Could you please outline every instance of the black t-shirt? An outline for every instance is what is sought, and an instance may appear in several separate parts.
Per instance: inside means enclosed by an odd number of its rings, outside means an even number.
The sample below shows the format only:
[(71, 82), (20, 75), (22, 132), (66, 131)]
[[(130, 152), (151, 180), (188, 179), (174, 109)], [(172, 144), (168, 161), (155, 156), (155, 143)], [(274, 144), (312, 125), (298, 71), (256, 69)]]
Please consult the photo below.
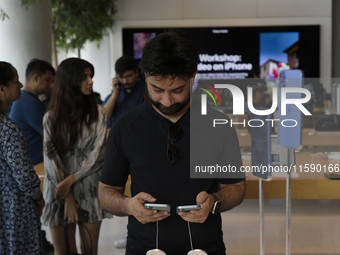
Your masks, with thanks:
[[(150, 102), (146, 102), (118, 120), (113, 127), (108, 138), (103, 169), (100, 180), (102, 183), (112, 186), (124, 186), (130, 173), (131, 177), (131, 191), (132, 197), (142, 191), (148, 193), (157, 199), (157, 203), (171, 204), (171, 216), (159, 222), (158, 247), (168, 255), (187, 254), (191, 249), (189, 236), (188, 223), (176, 214), (176, 206), (196, 204), (196, 195), (203, 190), (209, 193), (217, 192), (218, 182), (227, 184), (239, 182), (244, 180), (244, 174), (240, 175), (238, 179), (190, 179), (190, 111), (187, 111), (177, 123), (183, 130), (184, 134), (175, 144), (182, 151), (183, 159), (173, 164), (167, 157), (168, 131), (172, 122), (157, 113), (153, 108)], [(204, 223), (190, 223), (191, 232), (194, 249), (203, 249), (210, 255), (225, 254), (225, 249), (221, 227), (221, 215), (210, 215)], [(129, 215), (126, 254), (138, 254), (145, 255), (147, 251), (156, 247), (156, 223), (142, 224), (133, 217)], [(224, 148), (230, 147), (228, 154), (225, 158), (229, 159), (239, 167), (242, 163), (236, 133), (233, 128), (229, 128), (225, 133), (230, 144)], [(222, 113), (217, 113), (220, 118)]]

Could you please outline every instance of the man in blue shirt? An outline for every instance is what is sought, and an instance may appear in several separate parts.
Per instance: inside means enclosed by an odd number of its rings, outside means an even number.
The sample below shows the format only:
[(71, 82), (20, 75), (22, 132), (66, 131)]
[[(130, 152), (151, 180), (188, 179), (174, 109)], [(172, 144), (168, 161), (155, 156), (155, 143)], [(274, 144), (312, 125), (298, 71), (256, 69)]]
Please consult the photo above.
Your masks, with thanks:
[[(32, 59), (27, 66), (25, 75), (26, 77), (25, 85), (21, 93), (21, 99), (14, 102), (9, 113), (9, 117), (16, 122), (19, 127), (23, 132), (29, 148), (30, 156), (33, 165), (43, 162), (43, 126), (42, 121), (47, 107), (44, 104), (38, 97), (38, 96), (46, 93), (50, 87), (55, 74), (55, 70), (48, 62), (37, 59)], [(43, 247), (45, 254), (53, 254), (54, 248), (52, 244), (47, 241), (45, 231), (43, 231)]]
[(38, 96), (47, 92), (49, 88), (55, 72), (54, 68), (47, 62), (39, 59), (33, 59), (28, 63), (26, 70), (26, 82), (21, 94), (21, 99), (14, 102), (10, 112), (9, 117), (14, 120), (23, 132), (29, 147), (31, 162), (32, 160), (33, 165), (43, 162), (43, 126), (42, 122), (46, 109), (44, 103), (39, 100)]
[(104, 108), (106, 109), (108, 122), (107, 127), (111, 128), (115, 121), (130, 111), (135, 108), (146, 100), (146, 92), (145, 94), (146, 85), (144, 81), (139, 78), (139, 72), (138, 67), (136, 61), (132, 57), (126, 56), (122, 56), (117, 60), (115, 64), (115, 68), (116, 76), (112, 80), (112, 93), (106, 97), (103, 103)]

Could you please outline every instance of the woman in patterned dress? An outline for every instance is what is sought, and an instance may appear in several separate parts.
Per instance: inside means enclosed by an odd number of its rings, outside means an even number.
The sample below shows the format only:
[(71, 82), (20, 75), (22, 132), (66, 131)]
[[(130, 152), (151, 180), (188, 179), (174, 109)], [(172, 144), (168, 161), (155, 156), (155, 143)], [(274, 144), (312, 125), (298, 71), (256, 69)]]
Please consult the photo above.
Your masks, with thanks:
[(34, 170), (31, 162), (29, 158), (28, 148), (23, 135), (14, 121), (11, 120), (7, 115), (8, 108), (14, 101), (20, 99), (22, 85), (19, 80), (17, 70), (9, 63), (0, 61), (0, 199), (1, 203), (0, 208), (0, 255), (9, 255), (28, 254), (30, 255), (43, 254), (40, 215), (45, 203), (40, 189), (40, 181)]
[(68, 227), (71, 252), (77, 252), (75, 238), (76, 223), (79, 221), (77, 208), (86, 209), (89, 213), (88, 223), (81, 223), (87, 230), (82, 235), (84, 239), (80, 238), (82, 253), (97, 255), (99, 233), (102, 219), (113, 217), (100, 208), (97, 192), (100, 172), (102, 167), (106, 136), (106, 114), (104, 109), (101, 105), (97, 105), (92, 89), (93, 85), (94, 68), (92, 64), (84, 60), (76, 58), (70, 58), (63, 61), (59, 66), (57, 70), (50, 104), (43, 120), (44, 130), (44, 164), (46, 175), (43, 191), (46, 202), (42, 217), (43, 224), (50, 227), (51, 235), (55, 249), (57, 255), (66, 255), (66, 247), (64, 233), (64, 220), (68, 220)]

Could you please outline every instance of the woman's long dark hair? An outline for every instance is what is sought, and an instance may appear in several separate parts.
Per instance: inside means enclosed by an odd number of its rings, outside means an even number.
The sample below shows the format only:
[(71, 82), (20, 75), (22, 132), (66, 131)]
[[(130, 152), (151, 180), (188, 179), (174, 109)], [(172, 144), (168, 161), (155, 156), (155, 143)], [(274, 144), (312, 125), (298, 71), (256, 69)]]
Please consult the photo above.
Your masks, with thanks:
[[(8, 83), (14, 78), (14, 74), (12, 65), (10, 63), (2, 61), (0, 61), (0, 85), (7, 87)], [(0, 113), (4, 113), (2, 112), (6, 110), (4, 109), (3, 108), (2, 103), (0, 100)]]
[(0, 84), (6, 86), (7, 86), (8, 82), (11, 81), (14, 77), (13, 69), (11, 64), (7, 62), (1, 61), (0, 62)]
[(82, 135), (82, 130), (84, 123), (89, 130), (91, 125), (98, 120), (98, 110), (94, 95), (84, 95), (81, 91), (81, 82), (85, 79), (84, 74), (85, 69), (90, 68), (92, 72), (92, 78), (94, 75), (94, 68), (92, 64), (84, 60), (77, 58), (69, 58), (60, 63), (56, 73), (55, 85), (54, 85), (52, 93), (52, 98), (47, 110), (49, 113), (49, 123), (51, 140), (46, 142), (46, 151), (48, 156), (55, 151), (62, 155), (74, 147), (78, 137)]

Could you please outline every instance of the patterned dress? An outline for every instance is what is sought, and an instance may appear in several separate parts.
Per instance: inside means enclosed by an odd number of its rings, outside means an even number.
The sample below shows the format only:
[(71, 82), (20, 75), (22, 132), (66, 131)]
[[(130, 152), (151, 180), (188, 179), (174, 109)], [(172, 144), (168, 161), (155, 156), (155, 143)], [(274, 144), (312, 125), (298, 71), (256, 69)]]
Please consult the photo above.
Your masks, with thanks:
[(42, 247), (42, 241), (40, 217), (36, 206), (30, 195), (36, 194), (40, 188), (40, 181), (33, 168), (29, 158), (28, 148), (26, 142), (22, 133), (19, 129), (15, 122), (5, 115), (0, 115), (0, 199), (1, 203), (0, 210), (0, 255), (13, 255), (24, 254), (26, 255), (43, 254)]
[[(63, 217), (64, 213), (63, 208), (65, 199), (54, 199), (54, 191), (57, 185), (68, 176), (73, 174), (77, 181), (71, 186), (71, 191), (77, 204), (83, 209), (89, 211), (89, 222), (95, 222), (100, 221), (105, 218), (112, 218), (112, 215), (101, 209), (98, 199), (98, 186), (100, 173), (102, 169), (103, 160), (106, 141), (106, 113), (103, 107), (98, 105), (99, 116), (97, 122), (93, 123), (90, 131), (85, 127), (83, 128), (82, 137), (79, 137), (77, 142), (73, 149), (62, 156), (55, 152), (51, 156), (47, 156), (44, 150), (44, 160), (45, 176), (43, 190), (45, 201), (45, 205), (42, 216), (42, 221), (43, 225), (53, 227), (62, 226), (64, 223)], [(49, 111), (44, 116), (43, 122), (44, 128), (44, 143), (50, 140), (50, 130)]]

